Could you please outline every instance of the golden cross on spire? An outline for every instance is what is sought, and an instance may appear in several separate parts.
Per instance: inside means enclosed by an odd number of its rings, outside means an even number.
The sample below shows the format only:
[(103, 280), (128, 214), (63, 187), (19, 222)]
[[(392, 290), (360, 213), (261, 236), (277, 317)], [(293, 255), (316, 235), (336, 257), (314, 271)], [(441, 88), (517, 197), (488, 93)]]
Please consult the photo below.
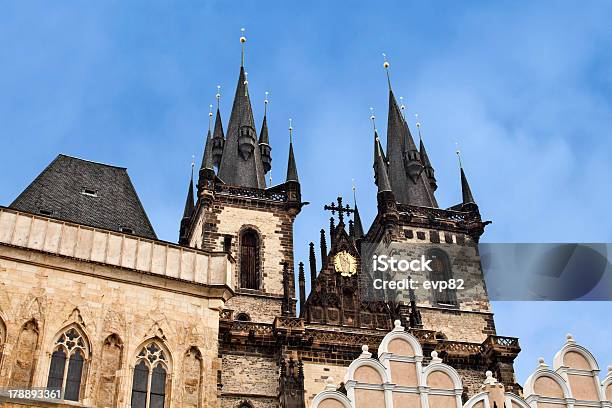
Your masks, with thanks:
[(208, 130), (210, 133), (211, 129), (213, 113), (212, 112), (213, 106), (211, 103), (209, 106), (209, 125)]
[(460, 151), (458, 142), (455, 142), (456, 149), (456, 153), (458, 160), (460, 168), (462, 168), (461, 151)]
[(416, 124), (416, 126), (418, 130), (419, 136), (419, 140), (422, 140), (421, 131), (421, 124), (418, 119), (418, 113), (417, 113), (413, 116), (415, 116)]
[(242, 68), (244, 66), (245, 52), (245, 44), (247, 40), (245, 34), (245, 28), (241, 28), (241, 35), (240, 39), (241, 47), (241, 64)]
[(376, 127), (375, 118), (376, 118), (374, 114), (374, 109), (373, 107), (369, 107), (371, 115), (370, 118), (373, 124), (373, 128), (375, 132), (377, 130)]
[(382, 53), (382, 55), (384, 59), (383, 67), (385, 68), (388, 82), (388, 86), (390, 90), (391, 89), (390, 76), (389, 69), (390, 65), (388, 61), (386, 53)]

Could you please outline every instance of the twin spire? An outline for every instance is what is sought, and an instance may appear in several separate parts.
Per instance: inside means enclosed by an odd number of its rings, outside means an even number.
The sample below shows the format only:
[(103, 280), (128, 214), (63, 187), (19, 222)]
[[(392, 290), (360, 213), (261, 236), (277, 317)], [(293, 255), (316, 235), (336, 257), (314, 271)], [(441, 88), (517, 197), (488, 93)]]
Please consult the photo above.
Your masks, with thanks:
[[(390, 65), (384, 53), (385, 60), (383, 65), (386, 71), (389, 91), (386, 156), (381, 146), (376, 127), (374, 125), (374, 158), (375, 180), (378, 187), (378, 192), (391, 191), (398, 203), (417, 206), (437, 208), (438, 204), (434, 194), (437, 189), (437, 183), (434, 170), (427, 153), (421, 134), (421, 125), (417, 118), (416, 126), (419, 134), (419, 147), (417, 147), (406, 120), (403, 111), (405, 107), (398, 104), (392, 89), (389, 71)], [(462, 167), (461, 174), (464, 204), (474, 201)], [(374, 114), (370, 117), (374, 122)]]

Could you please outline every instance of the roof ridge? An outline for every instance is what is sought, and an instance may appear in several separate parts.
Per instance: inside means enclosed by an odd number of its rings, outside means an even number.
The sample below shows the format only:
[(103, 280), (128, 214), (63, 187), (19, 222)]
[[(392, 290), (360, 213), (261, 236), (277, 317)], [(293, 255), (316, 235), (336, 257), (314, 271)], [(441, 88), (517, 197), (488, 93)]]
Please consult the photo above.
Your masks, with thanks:
[(63, 153), (59, 153), (56, 159), (60, 157), (61, 156), (70, 159), (77, 160), (93, 164), (109, 167), (118, 169), (127, 170), (127, 167), (119, 166), (101, 162), (90, 160), (75, 156), (68, 155)]

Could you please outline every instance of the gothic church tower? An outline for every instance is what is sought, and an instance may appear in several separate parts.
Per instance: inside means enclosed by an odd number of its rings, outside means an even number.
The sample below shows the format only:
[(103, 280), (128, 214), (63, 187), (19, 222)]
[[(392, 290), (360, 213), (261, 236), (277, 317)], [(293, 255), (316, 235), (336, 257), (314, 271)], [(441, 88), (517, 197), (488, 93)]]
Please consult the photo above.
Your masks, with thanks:
[(236, 262), (236, 275), (232, 277), (235, 295), (225, 306), (233, 312), (233, 317), (238, 320), (272, 323), (275, 317), (295, 312), (295, 297), (293, 265), (293, 223), (302, 206), (299, 180), (292, 145), (290, 140), (286, 182), (273, 186), (266, 186), (265, 174), (271, 170), (272, 159), (267, 124), (267, 109), (258, 138), (251, 105), (247, 75), (244, 64), (244, 44), (247, 38), (241, 37), (243, 49), (238, 81), (226, 133), (225, 135), (218, 105), (213, 132), (209, 130), (198, 175), (196, 204), (193, 203), (191, 183), (189, 189), (180, 234), (180, 242), (185, 245), (209, 251), (228, 252)]

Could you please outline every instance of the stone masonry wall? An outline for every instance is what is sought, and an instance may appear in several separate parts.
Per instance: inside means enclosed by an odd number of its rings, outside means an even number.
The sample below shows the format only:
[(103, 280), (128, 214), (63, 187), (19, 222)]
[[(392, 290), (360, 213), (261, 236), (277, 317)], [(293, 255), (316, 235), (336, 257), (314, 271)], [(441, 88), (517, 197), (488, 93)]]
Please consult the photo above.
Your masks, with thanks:
[[(289, 262), (290, 289), (291, 297), (295, 297), (293, 265), (293, 218), (281, 204), (263, 202), (253, 199), (218, 196), (210, 201), (202, 200), (198, 209), (197, 219), (192, 231), (190, 246), (210, 251), (224, 251), (224, 242), (227, 236), (231, 236), (231, 245), (230, 252), (236, 261), (234, 281), (237, 294), (226, 307), (231, 309), (248, 313), (253, 320), (270, 323), (280, 314), (283, 294), (283, 262)], [(260, 290), (240, 290), (240, 234), (246, 228), (252, 228), (258, 232), (261, 244), (260, 255), (261, 285)], [(258, 296), (259, 297), (241, 296), (244, 292)], [(265, 300), (262, 296), (273, 295)]]
[[(116, 373), (117, 406), (129, 406), (134, 362), (141, 344), (148, 339), (157, 338), (169, 351), (170, 407), (189, 406), (194, 400), (201, 401), (200, 407), (218, 407), (217, 394), (217, 372), (220, 368), (218, 353), (218, 312), (223, 306), (222, 301), (186, 293), (179, 282), (168, 279), (163, 287), (153, 287), (143, 275), (140, 284), (129, 283), (138, 272), (100, 265), (95, 268), (106, 268), (104, 276), (114, 275), (114, 279), (79, 273), (92, 269), (91, 265), (84, 262), (13, 247), (0, 246), (0, 316), (6, 327), (6, 339), (0, 369), (0, 387), (12, 383), (17, 364), (28, 364), (32, 374), (29, 386), (46, 387), (51, 355), (56, 337), (68, 325), (77, 325), (87, 337), (91, 354), (86, 357), (85, 382), (81, 400), (85, 406), (99, 406), (97, 395), (103, 390), (114, 389), (112, 375)], [(34, 322), (38, 335), (35, 347), (23, 347), (27, 354), (18, 356), (15, 351), (21, 331), (27, 322)], [(194, 353), (200, 356), (200, 364), (192, 362)], [(199, 365), (201, 375), (195, 375), (192, 370)], [(184, 364), (189, 364), (189, 372), (185, 375)]]
[(222, 373), (221, 377), (222, 385), (222, 407), (230, 407), (235, 408), (238, 401), (248, 401), (256, 408), (260, 408), (277, 407), (279, 369), (278, 365), (273, 357), (258, 356), (254, 356), (242, 354), (233, 354), (225, 353), (222, 357)]

